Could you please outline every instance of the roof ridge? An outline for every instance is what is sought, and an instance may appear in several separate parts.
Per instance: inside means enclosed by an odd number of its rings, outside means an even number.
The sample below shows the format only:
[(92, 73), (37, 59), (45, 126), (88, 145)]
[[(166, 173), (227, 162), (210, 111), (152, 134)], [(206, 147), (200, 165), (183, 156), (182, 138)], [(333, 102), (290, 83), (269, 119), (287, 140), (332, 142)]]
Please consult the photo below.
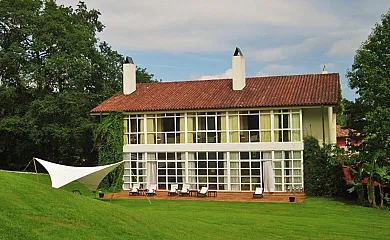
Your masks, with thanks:
[[(181, 80), (163, 81), (159, 82), (143, 83), (136, 83), (139, 84), (159, 84), (166, 83), (164, 84), (171, 83), (176, 83), (191, 82), (195, 82), (214, 81), (223, 81), (232, 80), (232, 78), (213, 78), (211, 79), (193, 79)], [(286, 77), (290, 77), (309, 76), (313, 76), (320, 75), (318, 76), (331, 75), (339, 75), (339, 73), (329, 73), (325, 74), (319, 73), (313, 73), (311, 74), (300, 74), (282, 75), (262, 76), (254, 76), (244, 78), (246, 79), (250, 79), (267, 78)]]

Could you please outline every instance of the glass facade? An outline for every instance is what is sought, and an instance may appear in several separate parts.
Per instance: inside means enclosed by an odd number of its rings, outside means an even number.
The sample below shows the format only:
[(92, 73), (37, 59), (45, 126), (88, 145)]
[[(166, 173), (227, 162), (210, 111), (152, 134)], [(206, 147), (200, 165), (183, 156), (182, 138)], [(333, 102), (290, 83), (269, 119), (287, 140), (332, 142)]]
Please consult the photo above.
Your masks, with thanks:
[[(303, 190), (302, 148), (297, 148), (277, 150), (267, 150), (269, 145), (277, 142), (279, 146), (293, 146), (286, 143), (302, 143), (302, 109), (281, 109), (276, 110), (219, 111), (146, 114), (129, 114), (124, 119), (124, 144), (134, 150), (124, 153), (125, 166), (123, 189), (130, 189), (134, 183), (140, 184), (142, 188), (146, 188), (151, 184), (156, 184), (159, 190), (169, 190), (172, 183), (179, 184), (180, 189), (184, 183), (190, 184), (191, 188), (196, 189), (206, 186), (211, 190), (228, 191), (254, 191), (256, 187), (262, 187), (267, 191), (274, 191), (278, 192)], [(160, 150), (153, 150), (158, 146)], [(234, 145), (236, 150), (230, 148)], [(165, 147), (164, 144), (172, 144)], [(247, 147), (242, 147), (248, 143)]]
[[(263, 183), (267, 178), (271, 178), (274, 183), (271, 187), (275, 191), (295, 191), (303, 189), (303, 180), (302, 151), (254, 151), (250, 152), (175, 152), (153, 153), (124, 153), (125, 164), (123, 189), (130, 189), (134, 183), (139, 183), (142, 187), (146, 188), (149, 183), (156, 183), (159, 190), (169, 190), (172, 183), (177, 183), (181, 189), (182, 183), (189, 183), (192, 189), (198, 189), (206, 185), (210, 190), (233, 191), (254, 191), (256, 187), (265, 187)], [(267, 171), (265, 162), (270, 161), (272, 168)], [(155, 175), (153, 178), (149, 175)]]
[(124, 144), (186, 144), (209, 143), (246, 143), (269, 142), (301, 142), (301, 109), (292, 110), (285, 109), (283, 110), (261, 110), (239, 111), (215, 112), (195, 112), (175, 113), (153, 114), (141, 114), (127, 115), (124, 119)]

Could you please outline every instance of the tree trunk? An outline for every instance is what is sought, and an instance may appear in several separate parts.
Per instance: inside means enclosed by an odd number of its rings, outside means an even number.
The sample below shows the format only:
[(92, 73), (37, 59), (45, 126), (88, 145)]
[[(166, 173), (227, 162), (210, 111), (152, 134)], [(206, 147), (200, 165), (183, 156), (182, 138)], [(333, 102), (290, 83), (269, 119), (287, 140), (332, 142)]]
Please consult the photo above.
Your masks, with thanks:
[(357, 187), (359, 186), (356, 187), (357, 196), (357, 200), (359, 205), (363, 205), (365, 201), (364, 196), (364, 187), (362, 184), (361, 186)]
[(375, 194), (375, 188), (373, 184), (373, 181), (370, 179), (367, 184), (368, 198), (369, 203), (374, 207), (377, 207), (376, 203)]
[(380, 197), (380, 208), (383, 209), (384, 209), (384, 200), (383, 187), (380, 183), (379, 185)]

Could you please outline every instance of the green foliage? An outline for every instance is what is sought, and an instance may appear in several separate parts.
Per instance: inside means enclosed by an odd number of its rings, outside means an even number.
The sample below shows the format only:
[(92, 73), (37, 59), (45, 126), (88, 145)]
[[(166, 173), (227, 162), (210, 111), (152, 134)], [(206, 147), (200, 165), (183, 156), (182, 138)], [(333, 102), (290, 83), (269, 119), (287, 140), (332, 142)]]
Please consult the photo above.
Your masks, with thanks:
[(320, 147), (317, 138), (311, 137), (305, 137), (304, 142), (304, 154), (303, 158), (304, 164), (304, 179), (305, 189), (306, 195), (311, 196), (336, 197), (341, 196), (345, 191), (345, 181), (343, 177), (343, 170), (340, 164), (339, 165), (333, 157), (328, 155), (330, 146), (326, 146), (323, 148)]
[[(26, 166), (33, 156), (64, 164), (89, 166), (97, 164), (97, 153), (94, 149), (93, 135), (92, 131), (96, 126), (98, 119), (90, 116), (89, 112), (92, 108), (121, 90), (122, 84), (122, 65), (125, 58), (113, 49), (105, 42), (101, 42), (96, 36), (102, 31), (104, 26), (99, 20), (100, 13), (93, 9), (89, 10), (84, 2), (80, 2), (76, 8), (57, 5), (54, 0), (16, 0), (14, 1), (0, 1), (0, 169), (21, 170)], [(153, 82), (153, 74), (147, 73), (146, 69), (137, 68), (137, 82)]]
[[(114, 199), (111, 203), (78, 195), (59, 189), (53, 189), (45, 183), (38, 183), (33, 179), (25, 179), (17, 174), (0, 171), (0, 213), (0, 236), (5, 239), (198, 239), (339, 239), (351, 240), (356, 239), (382, 239), (390, 233), (386, 224), (378, 225), (379, 221), (385, 223), (390, 217), (390, 212), (372, 209), (319, 198), (308, 198), (301, 204), (229, 202), (207, 201), (151, 200), (152, 205), (145, 199), (138, 200), (128, 199)], [(351, 224), (352, 219), (364, 219), (364, 224)]]
[[(104, 165), (119, 162), (123, 160), (123, 114), (120, 112), (112, 112), (107, 116), (103, 120), (96, 129), (94, 133), (94, 139), (99, 156), (99, 165)], [(109, 188), (115, 185), (117, 179), (122, 177), (122, 173), (121, 168), (118, 168), (106, 176), (103, 180), (101, 184), (101, 188)]]
[[(350, 87), (356, 90), (359, 95), (355, 103), (349, 103), (348, 109), (349, 120), (347, 123), (348, 127), (352, 127), (360, 132), (363, 139), (362, 143), (357, 149), (359, 152), (358, 163), (358, 167), (362, 169), (362, 176), (368, 179), (367, 188), (369, 203), (376, 207), (374, 182), (379, 183), (380, 199), (380, 206), (383, 207), (384, 194), (383, 193), (383, 184), (388, 184), (387, 176), (390, 175), (388, 171), (383, 172), (383, 169), (390, 169), (390, 71), (390, 11), (382, 15), (381, 22), (376, 24), (368, 38), (356, 52), (352, 69), (348, 71), (347, 75)], [(381, 174), (377, 173), (379, 169)]]

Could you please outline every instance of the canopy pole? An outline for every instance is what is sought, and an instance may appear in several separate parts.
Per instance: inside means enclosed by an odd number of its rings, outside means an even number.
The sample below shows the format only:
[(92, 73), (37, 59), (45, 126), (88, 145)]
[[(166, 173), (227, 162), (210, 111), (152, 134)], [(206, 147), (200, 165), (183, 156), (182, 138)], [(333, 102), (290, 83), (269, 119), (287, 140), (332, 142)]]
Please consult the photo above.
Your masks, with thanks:
[(116, 188), (119, 182), (120, 176), (120, 174), (123, 169), (123, 167), (124, 163), (122, 163), (119, 173), (116, 183), (114, 187), (114, 190), (111, 196), (110, 201), (111, 203), (111, 199), (112, 200), (116, 190)]
[(39, 179), (36, 165), (36, 161), (34, 157), (33, 156), (34, 167), (35, 169), (37, 182), (39, 183)]

